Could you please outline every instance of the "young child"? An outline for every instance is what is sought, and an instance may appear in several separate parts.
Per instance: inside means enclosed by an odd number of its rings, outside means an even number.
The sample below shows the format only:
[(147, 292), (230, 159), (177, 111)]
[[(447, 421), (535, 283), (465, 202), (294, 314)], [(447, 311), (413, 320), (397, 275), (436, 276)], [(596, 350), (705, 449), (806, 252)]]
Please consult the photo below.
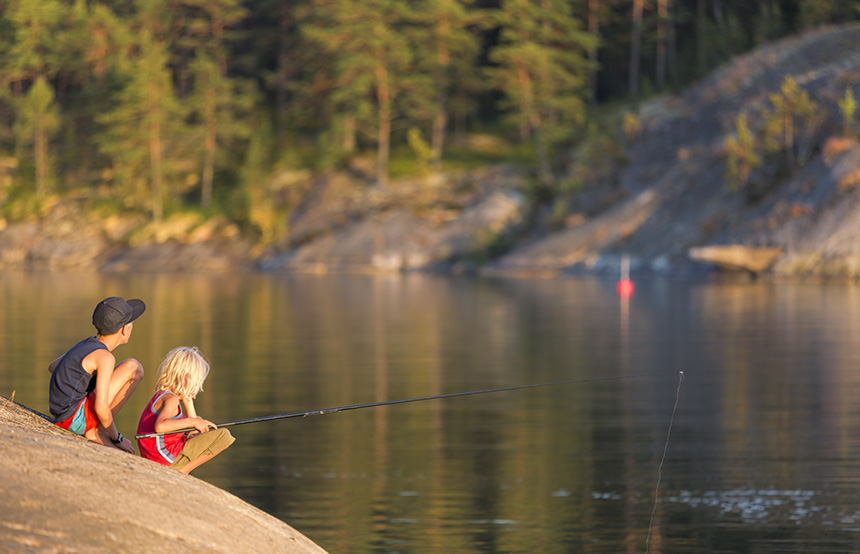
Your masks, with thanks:
[(163, 433), (192, 428), (198, 430), (138, 439), (138, 445), (141, 456), (187, 473), (209, 460), (231, 445), (235, 439), (227, 429), (216, 429), (213, 423), (197, 416), (193, 401), (202, 388), (210, 369), (208, 364), (196, 347), (178, 347), (169, 352), (159, 368), (154, 395), (142, 413), (136, 434)]

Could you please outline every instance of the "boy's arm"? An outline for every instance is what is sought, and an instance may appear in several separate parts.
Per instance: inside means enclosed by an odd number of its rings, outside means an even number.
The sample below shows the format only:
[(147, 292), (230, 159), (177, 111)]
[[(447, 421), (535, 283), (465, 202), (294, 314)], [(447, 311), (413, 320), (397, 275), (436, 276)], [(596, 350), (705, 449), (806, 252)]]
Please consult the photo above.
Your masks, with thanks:
[(119, 438), (120, 434), (115, 425), (110, 404), (110, 385), (116, 359), (108, 350), (96, 350), (84, 358), (83, 362), (84, 368), (94, 367), (96, 377), (95, 400), (95, 411), (98, 418), (113, 446), (130, 453), (134, 454), (134, 449), (129, 440), (125, 439), (118, 443), (113, 441)]

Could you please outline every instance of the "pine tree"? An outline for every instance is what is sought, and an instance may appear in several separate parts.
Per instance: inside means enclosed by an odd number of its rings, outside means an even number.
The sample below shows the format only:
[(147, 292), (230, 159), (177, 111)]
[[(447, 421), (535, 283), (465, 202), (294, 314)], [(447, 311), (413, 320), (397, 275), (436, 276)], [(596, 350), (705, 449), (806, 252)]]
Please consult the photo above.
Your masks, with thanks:
[(640, 85), (641, 63), (643, 16), (644, 4), (644, 0), (633, 0), (632, 15), (631, 19), (632, 23), (629, 68), (629, 94), (631, 98), (636, 99), (639, 94)]
[(809, 159), (813, 150), (818, 131), (827, 116), (826, 111), (806, 93), (790, 75), (783, 79), (780, 91), (769, 95), (772, 109), (764, 112), (764, 146), (767, 152), (785, 152), (787, 165), (793, 168)]
[(140, 35), (139, 57), (131, 61), (129, 80), (117, 96), (115, 105), (98, 119), (106, 128), (100, 144), (100, 150), (111, 158), (122, 182), (127, 188), (133, 198), (142, 199), (143, 189), (140, 176), (145, 176), (149, 183), (149, 208), (154, 219), (160, 219), (163, 215), (168, 182), (175, 182), (176, 165), (172, 163), (183, 155), (179, 148), (184, 114), (174, 92), (170, 71), (167, 65), (167, 53), (163, 45), (144, 30)]
[[(67, 18), (69, 11), (66, 5), (57, 0), (18, 0), (10, 3), (6, 13), (11, 31), (5, 41), (3, 56), (0, 60), (0, 71), (3, 87), (10, 86), (9, 101), (14, 110), (28, 103), (24, 98), (25, 91), (41, 78), (55, 78), (61, 67), (59, 50), (54, 37)], [(15, 140), (15, 158), (21, 158), (30, 143)], [(19, 138), (28, 134), (14, 133)], [(13, 117), (17, 120), (21, 114), (15, 113)]]
[(205, 207), (211, 204), (213, 192), (213, 183), (217, 154), (225, 148), (234, 144), (237, 139), (247, 137), (250, 132), (241, 115), (250, 111), (253, 100), (253, 94), (236, 90), (236, 86), (241, 83), (233, 82), (222, 74), (217, 62), (202, 51), (191, 64), (194, 88), (186, 103), (196, 124), (197, 132), (191, 135), (201, 136), (202, 140), (192, 140), (192, 144), (197, 144), (202, 151), (201, 192), (201, 205)]
[(431, 165), (436, 171), (440, 168), (450, 107), (449, 100), (460, 82), (466, 85), (476, 66), (479, 49), (477, 30), (478, 18), (474, 9), (469, 7), (463, 0), (428, 0), (419, 7), (418, 20), (421, 27), (415, 32), (416, 42), (422, 54), (422, 70), (428, 78), (430, 88), (434, 90), (433, 97), (429, 99), (432, 104)]
[(349, 117), (362, 118), (367, 112), (369, 98), (375, 114), (377, 154), (376, 173), (378, 184), (383, 185), (387, 183), (392, 121), (395, 116), (395, 104), (404, 87), (404, 76), (412, 60), (412, 50), (406, 36), (400, 31), (409, 17), (408, 6), (400, 0), (315, 0), (306, 14), (313, 17), (306, 20), (305, 30), (309, 38), (319, 44), (333, 59), (333, 70), (337, 85), (329, 99)]
[(61, 69), (60, 56), (55, 38), (55, 33), (69, 16), (69, 8), (58, 0), (24, 0), (11, 4), (9, 11), (9, 20), (14, 29), (14, 36), (7, 55), (2, 63), (6, 82), (35, 81), (39, 76), (53, 77)]
[(50, 183), (53, 179), (50, 158), (50, 145), (59, 127), (59, 113), (55, 101), (54, 91), (44, 77), (38, 77), (24, 98), (19, 102), (18, 117), (16, 124), (16, 134), (22, 146), (31, 145), (33, 149), (33, 161), (35, 166), (36, 182), (36, 192), (39, 197), (44, 197), (48, 192)]
[(726, 156), (726, 165), (725, 174), (730, 190), (740, 190), (749, 183), (751, 173), (760, 165), (762, 161), (755, 135), (749, 127), (747, 113), (741, 113), (736, 118), (734, 135), (727, 136), (725, 140)]
[(587, 62), (583, 54), (592, 42), (592, 37), (580, 29), (580, 25), (570, 12), (570, 4), (562, 0), (505, 0), (497, 16), (502, 27), (500, 43), (490, 55), (490, 59), (499, 66), (488, 70), (491, 81), (507, 98), (507, 107), (521, 131), (521, 136), (534, 139), (538, 158), (540, 178), (546, 184), (553, 182), (549, 150), (556, 141), (585, 118), (585, 106), (583, 99), (587, 77)]

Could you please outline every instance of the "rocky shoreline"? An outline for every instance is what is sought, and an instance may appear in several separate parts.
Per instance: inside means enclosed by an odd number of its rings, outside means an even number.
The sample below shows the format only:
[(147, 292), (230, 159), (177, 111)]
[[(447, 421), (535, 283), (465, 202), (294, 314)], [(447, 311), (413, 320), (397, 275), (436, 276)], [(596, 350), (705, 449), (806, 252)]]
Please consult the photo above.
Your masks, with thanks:
[[(837, 105), (850, 88), (860, 97), (860, 27), (854, 24), (820, 29), (759, 48), (721, 67), (686, 90), (653, 99), (635, 109), (638, 131), (624, 142), (622, 159), (614, 159), (602, 180), (572, 191), (559, 188), (551, 206), (534, 194), (534, 177), (526, 169), (504, 164), (474, 170), (395, 180), (383, 188), (348, 170), (315, 175), (297, 170), (271, 179), (292, 183), (300, 198), (276, 225), (280, 233), (262, 240), (229, 221), (183, 212), (154, 223), (140, 215), (98, 217), (86, 211), (84, 200), (48, 198), (41, 217), (29, 221), (0, 222), (0, 270), (63, 270), (117, 272), (233, 272), (238, 271), (383, 273), (421, 271), (526, 277), (585, 275), (617, 276), (623, 259), (628, 260), (631, 273), (674, 276), (711, 275), (730, 267), (741, 274), (774, 279), (860, 279), (860, 128), (849, 129)], [(741, 112), (762, 118), (787, 77), (794, 79), (817, 105), (821, 117), (802, 165), (789, 169), (784, 156), (770, 156), (742, 189), (730, 186), (726, 178), (727, 138), (735, 132), (735, 123)], [(571, 162), (570, 175), (588, 165), (587, 161)], [(762, 266), (759, 252), (778, 253)], [(744, 266), (744, 251), (758, 260)], [(732, 252), (732, 263), (723, 263), (723, 252)]]
[(203, 481), (141, 458), (92, 443), (50, 423), (39, 414), (0, 396), (0, 514), (0, 541), (4, 552), (53, 552), (99, 554), (158, 552), (206, 553), (219, 552), (226, 554), (247, 553), (325, 554), (324, 550), (290, 526), (224, 491)]

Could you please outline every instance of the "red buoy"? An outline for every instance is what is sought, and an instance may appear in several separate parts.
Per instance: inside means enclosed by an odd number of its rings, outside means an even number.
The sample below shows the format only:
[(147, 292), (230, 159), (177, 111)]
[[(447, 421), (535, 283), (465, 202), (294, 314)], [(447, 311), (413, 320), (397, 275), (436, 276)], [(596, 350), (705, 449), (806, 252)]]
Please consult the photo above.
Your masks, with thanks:
[(633, 295), (634, 289), (634, 285), (633, 281), (628, 278), (620, 279), (617, 283), (617, 291), (619, 295), (623, 297), (628, 297)]

